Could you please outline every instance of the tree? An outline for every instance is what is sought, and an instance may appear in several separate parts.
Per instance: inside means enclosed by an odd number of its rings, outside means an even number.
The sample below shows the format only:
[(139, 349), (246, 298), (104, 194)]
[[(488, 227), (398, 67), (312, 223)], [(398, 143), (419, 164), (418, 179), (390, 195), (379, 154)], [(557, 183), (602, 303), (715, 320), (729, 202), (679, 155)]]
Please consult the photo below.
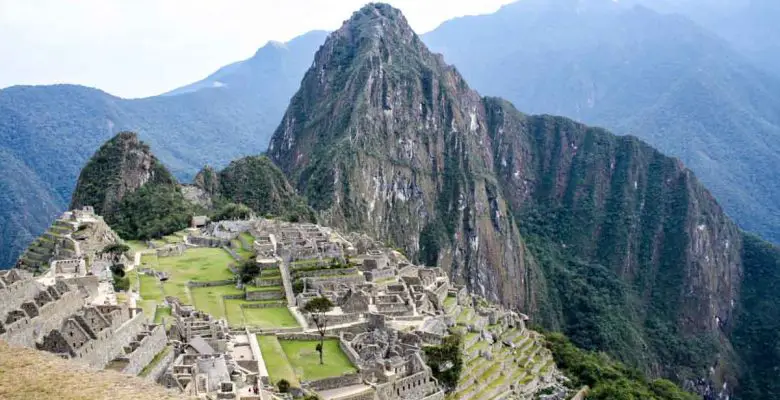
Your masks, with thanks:
[(462, 337), (458, 334), (453, 334), (444, 338), (441, 345), (424, 347), (423, 351), (426, 356), (427, 364), (431, 367), (433, 375), (449, 390), (453, 390), (457, 385), (459, 379), (463, 364), (461, 346), (462, 348)]
[(320, 342), (317, 346), (316, 350), (319, 352), (320, 358), (320, 365), (324, 364), (323, 358), (324, 340), (327, 324), (327, 319), (326, 314), (333, 309), (334, 305), (327, 297), (318, 297), (307, 302), (304, 306), (302, 310), (306, 313), (310, 314), (317, 328), (320, 335)]
[(277, 384), (278, 389), (280, 393), (288, 393), (290, 389), (291, 385), (290, 382), (285, 379), (281, 379)]
[(261, 268), (256, 262), (254, 258), (250, 258), (250, 259), (243, 262), (239, 267), (239, 273), (241, 282), (245, 284), (252, 282), (261, 272)]
[(111, 256), (111, 259), (114, 264), (118, 264), (120, 259), (123, 254), (127, 253), (130, 249), (130, 247), (124, 244), (118, 243), (113, 243), (105, 246), (100, 252), (101, 256), (106, 254)]

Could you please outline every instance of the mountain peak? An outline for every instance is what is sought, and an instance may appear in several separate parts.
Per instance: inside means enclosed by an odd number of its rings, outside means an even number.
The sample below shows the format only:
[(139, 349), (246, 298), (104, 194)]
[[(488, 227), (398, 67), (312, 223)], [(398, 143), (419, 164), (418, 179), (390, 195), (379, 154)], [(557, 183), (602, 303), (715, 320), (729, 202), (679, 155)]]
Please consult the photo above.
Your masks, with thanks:
[(380, 39), (395, 36), (410, 39), (417, 37), (401, 11), (387, 4), (381, 3), (370, 3), (354, 13), (350, 19), (346, 21), (338, 31), (336, 31), (336, 35), (343, 36), (348, 36), (357, 39), (382, 40)]

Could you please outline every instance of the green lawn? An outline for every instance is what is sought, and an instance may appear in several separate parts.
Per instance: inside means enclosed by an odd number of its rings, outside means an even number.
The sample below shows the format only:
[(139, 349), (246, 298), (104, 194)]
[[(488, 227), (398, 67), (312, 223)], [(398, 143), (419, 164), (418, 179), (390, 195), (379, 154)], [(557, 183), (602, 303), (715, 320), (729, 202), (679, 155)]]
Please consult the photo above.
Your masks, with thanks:
[(296, 376), (276, 336), (262, 336), (258, 335), (257, 338), (262, 356), (272, 384), (276, 385), (279, 380), (284, 379), (291, 383), (292, 386), (299, 387), (300, 385)]
[(184, 255), (176, 257), (159, 257), (155, 268), (159, 271), (163, 271), (168, 272), (171, 276), (171, 280), (177, 282), (196, 281), (200, 282), (207, 281), (213, 281), (233, 279), (234, 275), (227, 266), (234, 261), (230, 254), (220, 248), (190, 248), (185, 251)]
[(190, 288), (190, 293), (193, 300), (193, 305), (198, 309), (206, 312), (217, 318), (226, 318), (224, 303), (222, 296), (227, 295), (243, 294), (243, 290), (237, 289), (231, 285), (224, 286), (209, 287), (195, 288)]
[(255, 240), (254, 236), (253, 236), (248, 232), (242, 232), (241, 234), (240, 232), (240, 237), (251, 247), (245, 250), (252, 250), (252, 247)]
[(160, 302), (164, 299), (164, 296), (159, 280), (155, 277), (143, 274), (139, 274), (138, 279), (140, 280), (140, 284), (139, 293), (143, 300), (152, 300)]
[(333, 339), (324, 341), (324, 365), (319, 364), (319, 354), (316, 350), (317, 341), (309, 341), (283, 340), (279, 341), (282, 348), (300, 381), (309, 381), (338, 376), (356, 372), (356, 369), (339, 347), (339, 340)]
[(169, 307), (157, 307), (154, 316), (154, 323), (158, 324), (161, 323), (163, 318), (170, 319), (171, 315), (171, 308)]
[(265, 329), (298, 327), (299, 325), (296, 319), (286, 307), (277, 307), (273, 308), (248, 308), (238, 309), (239, 312), (243, 311), (244, 324), (246, 325)]

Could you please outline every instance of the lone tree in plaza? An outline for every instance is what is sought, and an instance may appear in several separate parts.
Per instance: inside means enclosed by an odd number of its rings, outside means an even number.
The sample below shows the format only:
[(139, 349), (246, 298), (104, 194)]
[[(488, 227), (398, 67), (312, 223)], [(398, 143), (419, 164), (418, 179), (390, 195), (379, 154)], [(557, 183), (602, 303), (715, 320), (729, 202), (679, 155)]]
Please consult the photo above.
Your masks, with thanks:
[(301, 310), (306, 313), (310, 314), (317, 328), (320, 335), (320, 342), (317, 346), (316, 350), (319, 352), (320, 358), (320, 364), (323, 365), (324, 363), (323, 359), (324, 341), (327, 325), (327, 319), (326, 314), (333, 309), (334, 305), (327, 297), (318, 297), (307, 302)]

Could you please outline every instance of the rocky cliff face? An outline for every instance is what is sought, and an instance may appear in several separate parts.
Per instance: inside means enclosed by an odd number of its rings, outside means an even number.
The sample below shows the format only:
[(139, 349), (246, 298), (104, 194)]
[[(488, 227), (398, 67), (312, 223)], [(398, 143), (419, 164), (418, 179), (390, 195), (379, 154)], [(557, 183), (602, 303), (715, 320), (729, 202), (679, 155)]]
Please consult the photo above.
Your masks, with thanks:
[(429, 52), (398, 11), (386, 5), (372, 5), (356, 13), (350, 21), (332, 35), (318, 52), (269, 147), (269, 155), (288, 175), (328, 224), (369, 233), (403, 248), (413, 257), (449, 267), (455, 279), (469, 284), (476, 292), (521, 308), (532, 302), (526, 282), (529, 268), (520, 237), (492, 172), (493, 165), (481, 97), (471, 90), (454, 69)]
[(633, 137), (621, 137), (559, 117), (523, 115), (505, 100), (481, 97), (470, 89), (459, 73), (423, 45), (396, 9), (375, 3), (360, 10), (324, 43), (270, 142), (269, 154), (329, 225), (366, 232), (398, 246), (418, 260), (448, 268), (454, 280), (468, 284), (471, 290), (529, 313), (539, 323), (564, 331), (581, 346), (606, 350), (652, 374), (666, 376), (713, 393), (736, 383), (735, 357), (728, 336), (733, 328), (742, 277), (742, 234), (687, 168)]

